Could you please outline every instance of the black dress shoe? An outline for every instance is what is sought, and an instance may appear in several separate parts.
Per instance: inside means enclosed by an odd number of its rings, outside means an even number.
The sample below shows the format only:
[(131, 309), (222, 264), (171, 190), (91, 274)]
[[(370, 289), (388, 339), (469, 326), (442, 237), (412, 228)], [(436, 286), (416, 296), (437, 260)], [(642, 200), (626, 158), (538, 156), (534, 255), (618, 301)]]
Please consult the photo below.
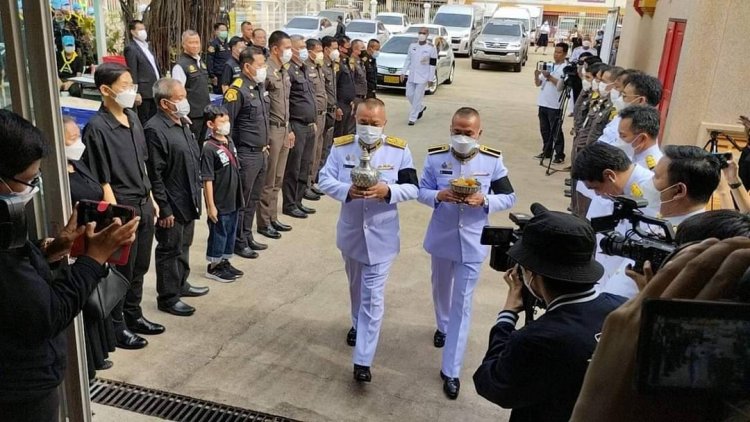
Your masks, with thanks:
[(250, 259), (254, 259), (258, 257), (258, 253), (253, 250), (249, 247), (245, 247), (243, 248), (235, 248), (234, 251), (235, 254), (241, 257)]
[(356, 344), (356, 336), (357, 332), (355, 328), (352, 327), (347, 334), (346, 341), (349, 346), (354, 347)]
[(553, 163), (554, 164), (560, 164), (564, 163), (565, 159), (565, 157), (563, 156), (558, 156), (554, 158)]
[(257, 230), (258, 233), (268, 238), (275, 239), (279, 239), (282, 237), (280, 233), (272, 226), (268, 226), (270, 227), (264, 227)]
[(278, 221), (271, 221), (271, 226), (275, 229), (280, 232), (287, 232), (292, 230), (292, 226), (284, 224)]
[(159, 310), (173, 315), (186, 317), (194, 314), (195, 308), (183, 302), (178, 300), (176, 303), (170, 306), (159, 304), (158, 307)]
[(409, 121), (408, 124), (410, 126), (414, 126), (415, 124), (415, 122), (411, 121)]
[(307, 214), (299, 209), (297, 208), (293, 208), (295, 209), (284, 210), (283, 213), (284, 214), (294, 218), (305, 219), (303, 218), (308, 218)]
[(442, 348), (445, 344), (446, 334), (441, 332), (437, 329), (434, 334), (434, 338), (433, 341), (434, 347), (438, 348)]
[(427, 108), (425, 105), (422, 110), (419, 113), (417, 119), (421, 119), (423, 116), (423, 115)]
[(268, 247), (268, 245), (258, 242), (254, 240), (249, 241), (249, 246), (253, 251), (266, 250)]
[(301, 204), (299, 204), (298, 207), (298, 209), (306, 214), (312, 214), (316, 213), (316, 210), (314, 209)]
[(314, 186), (310, 188), (312, 192), (320, 196), (324, 196), (326, 194), (318, 188)]
[(140, 334), (149, 335), (157, 335), (163, 333), (165, 330), (165, 326), (155, 323), (149, 321), (142, 316), (134, 321), (126, 321), (126, 325), (130, 331)]
[(356, 382), (371, 382), (372, 377), (371, 375), (370, 368), (366, 366), (363, 366), (355, 364), (354, 363), (353, 376)]
[(309, 188), (307, 189), (306, 189), (303, 195), (303, 198), (309, 200), (316, 201), (320, 200), (321, 196), (312, 191), (313, 190)]
[(536, 159), (547, 159), (552, 158), (552, 154), (546, 154), (543, 152), (533, 157)]
[(98, 370), (107, 370), (113, 367), (113, 362), (110, 360), (104, 360), (102, 364), (94, 369)]
[(181, 295), (183, 297), (197, 297), (205, 295), (209, 292), (209, 287), (199, 287), (188, 285), (187, 288), (182, 290)]
[(148, 344), (147, 340), (139, 336), (128, 329), (123, 329), (123, 330), (115, 332), (116, 342), (116, 347), (122, 349), (134, 350), (139, 349), (145, 348)]
[(454, 378), (448, 377), (441, 371), (440, 375), (444, 381), (443, 388), (444, 392), (449, 399), (454, 400), (458, 398), (460, 387), (460, 383), (459, 378)]

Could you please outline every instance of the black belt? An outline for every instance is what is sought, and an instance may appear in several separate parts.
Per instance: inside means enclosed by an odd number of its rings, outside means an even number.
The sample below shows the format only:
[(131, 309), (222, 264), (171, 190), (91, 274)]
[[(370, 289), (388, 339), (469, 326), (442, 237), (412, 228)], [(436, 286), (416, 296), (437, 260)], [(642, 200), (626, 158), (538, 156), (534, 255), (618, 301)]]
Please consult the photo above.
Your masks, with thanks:
[(270, 121), (270, 125), (273, 126), (281, 128), (286, 128), (287, 126), (287, 124), (285, 123), (281, 123), (273, 121)]
[(238, 151), (261, 152), (265, 150), (266, 146), (239, 146), (237, 147)]
[(145, 196), (147, 197), (139, 198), (117, 198), (116, 197), (118, 204), (132, 206), (141, 206), (146, 205), (150, 200), (150, 196)]
[(305, 126), (312, 126), (316, 123), (314, 122), (312, 122), (308, 123), (296, 120), (293, 120), (292, 123), (293, 123)]

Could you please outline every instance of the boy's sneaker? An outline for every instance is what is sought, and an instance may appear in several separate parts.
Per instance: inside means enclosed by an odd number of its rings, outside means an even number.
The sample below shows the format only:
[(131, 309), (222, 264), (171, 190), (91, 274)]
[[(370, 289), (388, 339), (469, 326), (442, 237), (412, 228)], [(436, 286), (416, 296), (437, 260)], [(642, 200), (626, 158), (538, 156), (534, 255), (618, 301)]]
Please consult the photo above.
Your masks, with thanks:
[(226, 283), (230, 283), (235, 281), (235, 276), (231, 273), (220, 263), (213, 268), (209, 265), (206, 272), (205, 277), (219, 282)]
[(226, 271), (232, 274), (235, 278), (239, 278), (243, 276), (244, 272), (232, 266), (230, 262), (227, 260), (225, 260), (219, 265), (224, 267)]

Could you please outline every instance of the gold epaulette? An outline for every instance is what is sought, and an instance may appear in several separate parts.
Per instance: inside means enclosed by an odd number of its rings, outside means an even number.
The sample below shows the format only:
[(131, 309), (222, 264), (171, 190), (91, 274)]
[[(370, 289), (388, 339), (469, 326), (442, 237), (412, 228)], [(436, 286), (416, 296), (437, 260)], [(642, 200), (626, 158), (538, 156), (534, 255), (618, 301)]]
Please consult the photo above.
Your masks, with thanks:
[(653, 170), (656, 166), (657, 165), (657, 161), (653, 155), (648, 155), (645, 160), (645, 162), (649, 170)]
[(349, 144), (353, 142), (354, 140), (354, 136), (355, 135), (351, 134), (350, 135), (346, 135), (335, 138), (333, 144), (337, 147)]
[(609, 117), (609, 121), (612, 121), (618, 114), (618, 110), (614, 107), (613, 107), (610, 113)]
[(386, 137), (386, 142), (387, 144), (401, 149), (405, 149), (407, 145), (406, 141), (400, 138), (389, 136)]
[(482, 153), (493, 156), (497, 157), (501, 157), (502, 156), (502, 152), (500, 150), (488, 147), (484, 145), (480, 145), (478, 150)]
[(435, 154), (449, 151), (451, 147), (447, 144), (438, 144), (440, 145), (435, 145), (428, 147), (428, 154)]
[(243, 82), (241, 78), (236, 78), (232, 83), (231, 87), (232, 86), (236, 87), (241, 89)]

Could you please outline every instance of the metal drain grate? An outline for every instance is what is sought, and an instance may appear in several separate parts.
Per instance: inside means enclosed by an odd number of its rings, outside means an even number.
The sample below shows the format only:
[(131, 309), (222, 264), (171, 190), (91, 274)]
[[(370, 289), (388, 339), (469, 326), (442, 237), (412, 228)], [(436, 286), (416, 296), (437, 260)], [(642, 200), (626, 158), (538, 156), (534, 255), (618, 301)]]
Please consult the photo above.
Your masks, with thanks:
[(215, 422), (245, 421), (262, 422), (295, 422), (295, 420), (194, 398), (116, 381), (96, 378), (90, 387), (91, 402), (96, 403), (173, 421), (198, 422), (208, 421)]

